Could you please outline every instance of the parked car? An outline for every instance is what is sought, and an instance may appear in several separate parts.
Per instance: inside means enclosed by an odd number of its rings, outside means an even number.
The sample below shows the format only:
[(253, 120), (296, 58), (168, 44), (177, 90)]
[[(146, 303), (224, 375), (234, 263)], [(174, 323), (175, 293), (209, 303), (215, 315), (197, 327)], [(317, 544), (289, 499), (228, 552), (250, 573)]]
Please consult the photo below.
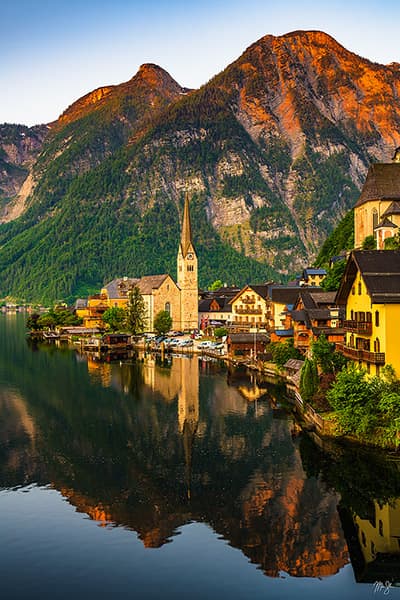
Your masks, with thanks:
[(200, 342), (197, 347), (200, 349), (210, 349), (212, 346), (212, 342), (210, 341), (202, 341), (204, 342)]
[(194, 343), (192, 339), (184, 339), (186, 340), (181, 340), (178, 345), (178, 346), (183, 347), (190, 347), (194, 345)]

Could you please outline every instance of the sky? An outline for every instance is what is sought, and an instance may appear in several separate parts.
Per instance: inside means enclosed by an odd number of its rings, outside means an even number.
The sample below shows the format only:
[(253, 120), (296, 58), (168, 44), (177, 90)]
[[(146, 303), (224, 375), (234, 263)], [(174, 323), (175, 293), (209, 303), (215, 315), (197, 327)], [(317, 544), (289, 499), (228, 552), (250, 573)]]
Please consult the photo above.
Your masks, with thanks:
[(97, 87), (121, 83), (133, 77), (141, 64), (151, 62), (163, 67), (182, 86), (197, 88), (238, 58), (248, 46), (267, 34), (280, 35), (299, 29), (319, 29), (331, 35), (346, 48), (370, 60), (384, 64), (400, 61), (399, 27), (400, 19), (400, 3), (390, 0), (321, 0), (200, 0), (0, 0), (0, 122), (34, 125), (53, 121), (74, 101)]

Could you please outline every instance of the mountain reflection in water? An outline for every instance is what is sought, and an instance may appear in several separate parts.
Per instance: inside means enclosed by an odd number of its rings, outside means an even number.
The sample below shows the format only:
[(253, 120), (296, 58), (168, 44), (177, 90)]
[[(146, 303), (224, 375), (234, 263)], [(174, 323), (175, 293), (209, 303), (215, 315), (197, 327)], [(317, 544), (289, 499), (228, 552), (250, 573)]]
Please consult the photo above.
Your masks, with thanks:
[[(279, 577), (283, 572), (296, 577), (325, 577), (336, 573), (351, 560), (359, 581), (389, 578), (396, 581), (394, 566), (400, 554), (400, 503), (394, 499), (400, 496), (399, 471), (395, 462), (387, 461), (376, 453), (332, 447), (326, 454), (307, 437), (291, 437), (291, 417), (277, 408), (271, 397), (272, 389), (258, 379), (244, 376), (237, 379), (218, 364), (198, 358), (174, 358), (161, 362), (149, 356), (137, 361), (108, 364), (67, 351), (41, 347), (36, 353), (24, 345), (14, 346), (11, 354), (4, 337), (0, 370), (0, 453), (0, 487), (6, 490), (29, 484), (49, 485), (61, 492), (68, 502), (104, 527), (120, 526), (136, 532), (146, 547), (157, 548), (173, 540), (178, 528), (193, 521), (205, 523), (271, 577)], [(383, 553), (391, 569), (381, 568)], [(362, 514), (373, 507), (375, 516)]]

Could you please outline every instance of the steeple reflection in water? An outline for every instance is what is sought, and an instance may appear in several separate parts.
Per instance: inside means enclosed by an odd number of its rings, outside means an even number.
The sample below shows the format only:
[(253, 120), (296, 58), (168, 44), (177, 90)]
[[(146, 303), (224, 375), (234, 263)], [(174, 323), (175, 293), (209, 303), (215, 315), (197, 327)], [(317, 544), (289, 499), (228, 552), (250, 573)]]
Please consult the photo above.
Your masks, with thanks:
[[(62, 493), (75, 508), (106, 528), (116, 525), (135, 532), (146, 547), (158, 548), (172, 541), (185, 525), (193, 522), (204, 523), (261, 569), (268, 577), (279, 578), (283, 573), (296, 577), (327, 577), (337, 573), (350, 561), (343, 525), (347, 536), (346, 509), (356, 525), (370, 537), (372, 533), (356, 521), (358, 504), (350, 506), (346, 485), (342, 483), (333, 465), (337, 463), (345, 480), (356, 484), (361, 470), (356, 462), (354, 473), (344, 449), (333, 459), (322, 454), (302, 437), (293, 439), (290, 432), (291, 417), (272, 407), (266, 384), (241, 376), (238, 381), (216, 364), (196, 358), (174, 358), (158, 362), (151, 356), (128, 363), (106, 364), (84, 359), (73, 352), (50, 352), (44, 348), (33, 354), (26, 346), (16, 347), (11, 355), (2, 337), (3, 348), (0, 370), (2, 385), (0, 398), (1, 438), (0, 486), (7, 490), (29, 484), (49, 485)], [(377, 512), (378, 537), (380, 518), (386, 536), (387, 521), (396, 521)], [(396, 476), (391, 472), (391, 487), (384, 495), (396, 496)], [(392, 524), (390, 552), (394, 551), (397, 528)], [(383, 498), (381, 488), (371, 489), (378, 502)], [(383, 472), (379, 460), (375, 465), (369, 460), (369, 466)], [(375, 539), (375, 553), (385, 552)], [(44, 373), (48, 383), (43, 387)]]

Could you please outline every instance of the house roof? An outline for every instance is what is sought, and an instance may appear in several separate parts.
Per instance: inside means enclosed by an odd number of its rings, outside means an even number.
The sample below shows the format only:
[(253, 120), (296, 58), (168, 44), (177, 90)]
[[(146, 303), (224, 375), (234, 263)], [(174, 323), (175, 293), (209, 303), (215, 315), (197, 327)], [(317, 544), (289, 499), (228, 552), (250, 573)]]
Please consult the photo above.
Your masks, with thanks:
[(325, 269), (313, 268), (307, 268), (303, 270), (303, 274), (306, 276), (313, 275), (326, 275), (327, 273)]
[(301, 370), (301, 369), (303, 366), (305, 361), (291, 358), (293, 359), (288, 359), (284, 365), (284, 368), (291, 369), (295, 369), (296, 371)]
[(356, 204), (356, 207), (372, 200), (400, 200), (400, 163), (377, 163), (370, 166), (368, 172), (366, 180), (362, 189), (361, 194)]
[(321, 306), (322, 304), (329, 305), (334, 305), (335, 301), (336, 293), (335, 291), (331, 292), (327, 292), (321, 289), (322, 290), (316, 291), (311, 291), (309, 292), (316, 305)]
[(219, 306), (219, 310), (222, 312), (232, 312), (232, 307), (228, 300), (231, 300), (227, 297), (214, 297), (216, 296), (210, 298), (206, 298), (200, 301), (198, 307), (199, 312), (217, 312), (217, 310), (211, 308), (211, 304), (214, 302), (217, 302)]
[(270, 288), (270, 297), (273, 302), (280, 304), (289, 305), (293, 305), (296, 301), (301, 289), (300, 287), (295, 287), (278, 286)]
[(231, 343), (253, 343), (254, 341), (258, 342), (267, 343), (269, 340), (269, 336), (264, 333), (233, 333), (228, 336)]
[(346, 266), (340, 287), (337, 293), (336, 300), (338, 304), (346, 304), (347, 298), (350, 293), (358, 271), (360, 272), (367, 289), (367, 292), (371, 298), (372, 303), (383, 304), (400, 304), (400, 251), (394, 250), (372, 250), (368, 251), (354, 250), (351, 254)]
[(132, 278), (124, 277), (122, 278), (117, 278), (108, 283), (104, 287), (107, 291), (108, 297), (114, 299), (119, 298), (126, 297), (131, 288), (139, 282), (139, 278)]

